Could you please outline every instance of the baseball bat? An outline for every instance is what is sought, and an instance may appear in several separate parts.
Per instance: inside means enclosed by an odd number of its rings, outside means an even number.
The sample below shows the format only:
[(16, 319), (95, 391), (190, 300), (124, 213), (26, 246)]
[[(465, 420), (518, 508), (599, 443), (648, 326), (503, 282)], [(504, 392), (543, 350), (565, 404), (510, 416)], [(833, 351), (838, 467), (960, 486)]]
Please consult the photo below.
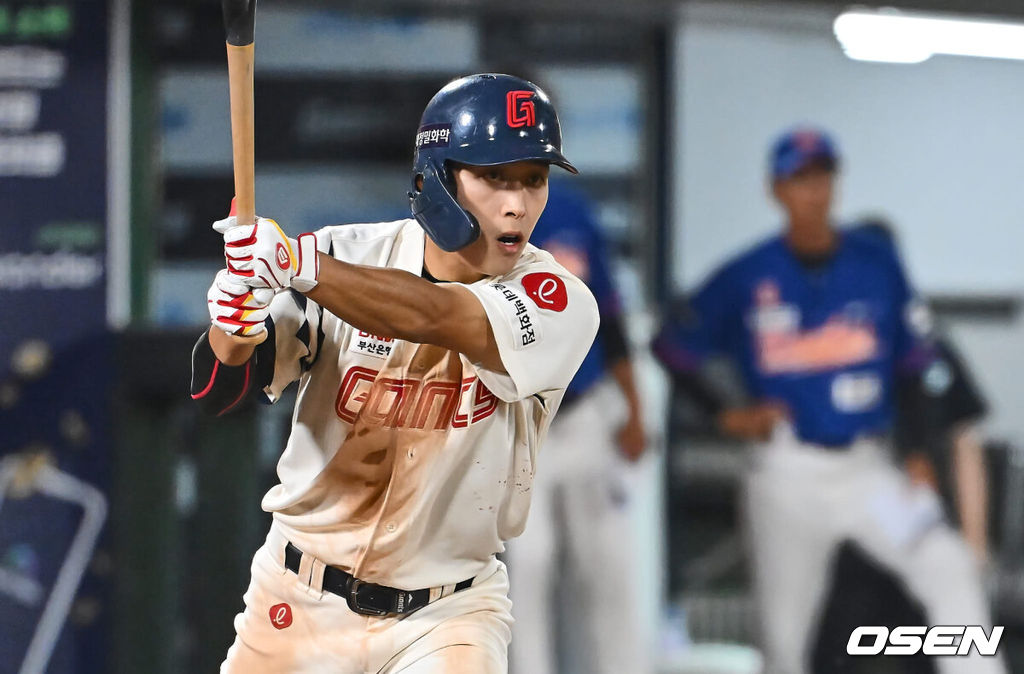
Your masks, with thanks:
[[(222, 0), (222, 9), (225, 28), (229, 81), (233, 168), (235, 196), (232, 202), (232, 211), (236, 216), (238, 225), (249, 225), (255, 223), (254, 168), (254, 24), (256, 0)], [(259, 344), (268, 336), (265, 330), (256, 337), (228, 336), (231, 341), (241, 344)]]
[(254, 27), (256, 0), (221, 0), (225, 27), (229, 78), (233, 168), (235, 192), (237, 223), (241, 225), (253, 224), (255, 220), (254, 167)]

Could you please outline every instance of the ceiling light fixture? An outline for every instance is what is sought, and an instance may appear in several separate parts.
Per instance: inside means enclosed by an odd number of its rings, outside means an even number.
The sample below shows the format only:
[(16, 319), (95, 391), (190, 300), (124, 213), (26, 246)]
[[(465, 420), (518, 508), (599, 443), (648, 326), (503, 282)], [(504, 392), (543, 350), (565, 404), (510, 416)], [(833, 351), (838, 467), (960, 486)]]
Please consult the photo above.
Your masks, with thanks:
[(835, 35), (847, 56), (857, 60), (899, 63), (920, 63), (937, 54), (1024, 60), (1024, 24), (988, 20), (964, 19), (902, 12), (890, 9), (851, 9), (837, 17), (833, 25)]

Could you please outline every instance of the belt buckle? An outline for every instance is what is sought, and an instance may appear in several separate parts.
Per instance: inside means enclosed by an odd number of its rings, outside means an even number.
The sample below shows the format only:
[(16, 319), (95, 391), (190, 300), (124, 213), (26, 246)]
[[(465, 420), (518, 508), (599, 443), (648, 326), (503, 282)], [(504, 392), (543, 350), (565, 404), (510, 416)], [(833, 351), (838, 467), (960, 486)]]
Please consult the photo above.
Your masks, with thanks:
[[(361, 603), (360, 598), (360, 590), (366, 589), (371, 593), (376, 589), (382, 589), (382, 587), (373, 583), (369, 583), (353, 578), (346, 600), (350, 609), (358, 614), (377, 617), (382, 617), (393, 613), (393, 609)], [(372, 600), (372, 594), (363, 598), (367, 600)]]

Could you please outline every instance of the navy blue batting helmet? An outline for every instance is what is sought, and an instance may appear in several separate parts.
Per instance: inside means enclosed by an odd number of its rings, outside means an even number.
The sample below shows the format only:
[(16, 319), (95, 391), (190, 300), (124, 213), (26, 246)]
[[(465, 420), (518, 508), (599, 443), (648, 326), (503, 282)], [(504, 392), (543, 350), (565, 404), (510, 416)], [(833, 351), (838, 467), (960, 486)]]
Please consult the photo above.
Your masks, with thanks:
[[(452, 252), (472, 243), (479, 235), (479, 223), (457, 203), (451, 162), (476, 166), (491, 166), (526, 160), (545, 161), (562, 167), (574, 174), (579, 172), (562, 154), (560, 128), (556, 112), (548, 96), (531, 82), (505, 74), (476, 74), (452, 81), (435, 94), (424, 110), (416, 137), (412, 189), (409, 194), (412, 214), (435, 243), (445, 251)], [(418, 179), (422, 179), (422, 186), (417, 186)]]

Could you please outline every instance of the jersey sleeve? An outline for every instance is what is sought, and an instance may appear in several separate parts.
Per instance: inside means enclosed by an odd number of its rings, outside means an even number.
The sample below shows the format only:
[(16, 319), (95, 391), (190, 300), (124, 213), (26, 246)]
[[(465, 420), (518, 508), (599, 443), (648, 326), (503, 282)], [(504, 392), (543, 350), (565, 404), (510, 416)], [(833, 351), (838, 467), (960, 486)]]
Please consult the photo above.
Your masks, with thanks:
[(277, 294), (271, 303), (269, 320), (273, 322), (274, 352), (273, 370), (264, 383), (263, 391), (271, 402), (276, 402), (288, 386), (310, 369), (317, 360), (324, 335), (322, 326), (323, 312), (320, 306), (294, 290), (286, 290)]
[(496, 372), (476, 365), (479, 377), (498, 398), (506, 402), (513, 402), (539, 393), (566, 388), (583, 361), (594, 340), (599, 324), (597, 304), (591, 292), (580, 280), (555, 267), (545, 267), (543, 271), (530, 271), (517, 278), (466, 286), (480, 301), (487, 315), (506, 373)]
[[(621, 313), (621, 301), (614, 285), (607, 243), (591, 210), (584, 202), (575, 203), (571, 213), (572, 225), (552, 226), (542, 247), (551, 252), (560, 263), (583, 280), (596, 299), (602, 316), (613, 316)], [(570, 250), (584, 259), (585, 273), (580, 273), (558, 256), (557, 250)], [(561, 217), (570, 217), (570, 214), (561, 214)]]
[(897, 257), (893, 255), (891, 259), (893, 293), (899, 315), (896, 322), (896, 333), (894, 337), (894, 359), (897, 371), (901, 373), (915, 373), (923, 371), (935, 360), (936, 354), (934, 343), (934, 322), (929, 307), (912, 289)]
[(735, 314), (738, 305), (731, 272), (727, 269), (718, 273), (709, 280), (692, 296), (678, 300), (672, 306), (652, 344), (655, 355), (664, 365), (675, 372), (691, 372), (696, 370), (705, 359), (713, 354), (727, 352), (733, 340)]
[[(950, 370), (952, 380), (946, 393), (945, 417), (944, 422), (948, 428), (961, 423), (978, 421), (988, 413), (988, 404), (962, 359), (949, 343), (940, 345), (940, 357), (935, 361), (947, 364)], [(930, 382), (934, 388), (938, 388), (938, 383)]]
[[(613, 280), (611, 262), (606, 241), (590, 209), (581, 201), (570, 213), (561, 213), (561, 217), (572, 216), (572, 225), (552, 226), (541, 246), (553, 254), (556, 260), (581, 279), (593, 294), (599, 308), (600, 324), (597, 340), (605, 364), (609, 365), (629, 357), (629, 347), (624, 324), (622, 303)], [(578, 272), (559, 255), (569, 255), (570, 262), (582, 260), (582, 273)]]
[(976, 422), (986, 414), (987, 405), (961, 358), (949, 342), (941, 338), (936, 338), (936, 358), (924, 370), (913, 375), (897, 377), (896, 384), (897, 417), (896, 432), (897, 447), (903, 449), (928, 451), (938, 463), (947, 448), (947, 440), (952, 429), (959, 424)]

